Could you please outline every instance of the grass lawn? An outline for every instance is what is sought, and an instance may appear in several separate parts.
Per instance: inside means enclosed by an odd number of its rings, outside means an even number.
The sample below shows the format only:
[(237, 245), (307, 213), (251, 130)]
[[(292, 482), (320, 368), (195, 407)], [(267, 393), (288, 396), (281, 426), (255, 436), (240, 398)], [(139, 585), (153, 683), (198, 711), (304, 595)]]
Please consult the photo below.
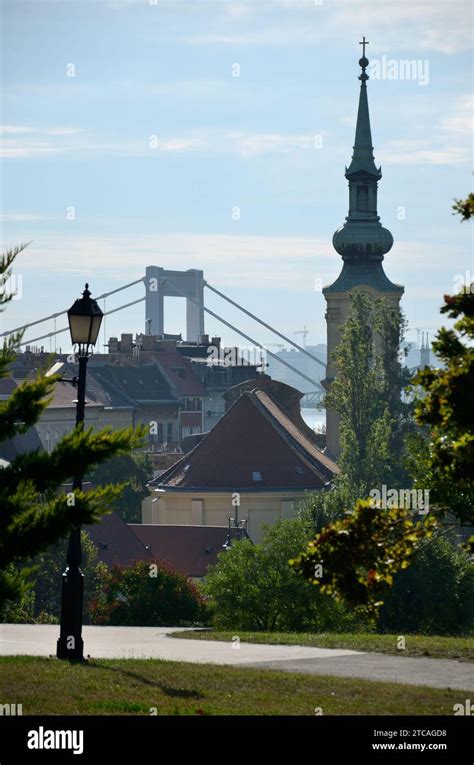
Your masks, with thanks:
[(204, 630), (173, 633), (173, 637), (188, 639), (216, 640), (231, 641), (233, 636), (238, 635), (242, 642), (295, 645), (329, 648), (339, 648), (412, 657), (425, 656), (433, 658), (456, 659), (464, 661), (474, 661), (474, 638), (412, 635), (405, 635), (405, 650), (397, 650), (398, 635), (361, 633), (342, 634), (328, 633), (317, 634), (305, 633), (285, 633), (241, 632), (237, 630), (233, 632)]
[(173, 662), (150, 659), (92, 660), (83, 664), (70, 664), (51, 658), (20, 656), (0, 657), (0, 702), (23, 704), (23, 714), (66, 714), (107, 715), (120, 714), (149, 715), (155, 706), (159, 715), (314, 715), (316, 707), (321, 707), (324, 715), (352, 714), (357, 715), (453, 715), (453, 704), (464, 701), (465, 692), (345, 678), (314, 676), (268, 670)]

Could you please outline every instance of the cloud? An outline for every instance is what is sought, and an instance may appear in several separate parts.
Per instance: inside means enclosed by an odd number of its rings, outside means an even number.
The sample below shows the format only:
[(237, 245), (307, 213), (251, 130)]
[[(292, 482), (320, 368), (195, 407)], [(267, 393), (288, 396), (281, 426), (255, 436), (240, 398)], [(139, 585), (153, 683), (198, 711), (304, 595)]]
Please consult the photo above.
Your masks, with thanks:
[(462, 164), (469, 160), (469, 153), (468, 149), (456, 145), (450, 146), (445, 144), (442, 146), (427, 146), (423, 139), (415, 140), (400, 140), (392, 141), (380, 147), (377, 153), (380, 157), (383, 165), (447, 165)]
[(25, 134), (34, 132), (34, 128), (27, 126), (18, 126), (4, 125), (0, 125), (0, 134), (8, 134), (6, 135), (15, 134), (13, 135), (21, 134)]
[(282, 0), (278, 2), (253, 2), (252, 7), (253, 13), (240, 13), (241, 25), (238, 12), (232, 15), (224, 8), (214, 11), (212, 21), (204, 31), (199, 31), (182, 38), (184, 42), (195, 45), (256, 46), (287, 47), (293, 45), (314, 45), (323, 40), (335, 39), (341, 42), (341, 37), (360, 33), (361, 18), (373, 52), (387, 52), (395, 50), (430, 50), (450, 54), (471, 49), (470, 4), (467, 0), (457, 0), (456, 4), (436, 2), (430, 3), (423, 0), (398, 0), (387, 8), (387, 4), (378, 0), (362, 0), (356, 3), (349, 3), (345, 0), (334, 0), (330, 3), (307, 0)]
[[(385, 165), (407, 164), (456, 165), (470, 162), (471, 156), (472, 107), (473, 103), (472, 96), (467, 95), (456, 98), (451, 107), (451, 113), (428, 126), (423, 125), (417, 137), (395, 140), (388, 142), (377, 149), (377, 154)], [(415, 124), (415, 120), (410, 120), (411, 124)]]
[(36, 142), (31, 142), (26, 145), (13, 141), (2, 141), (0, 149), (0, 157), (7, 159), (19, 159), (43, 157), (61, 153), (65, 151), (65, 148), (56, 147)]
[(81, 128), (75, 127), (35, 127), (28, 125), (0, 125), (0, 135), (8, 137), (2, 138), (0, 146), (0, 156), (9, 159), (21, 159), (48, 156), (68, 152), (69, 144), (60, 141), (64, 137), (76, 136), (82, 132)]
[(278, 154), (287, 153), (297, 150), (307, 150), (314, 147), (314, 135), (299, 133), (277, 133), (218, 130), (202, 130), (192, 131), (188, 134), (172, 136), (150, 135), (131, 140), (111, 142), (107, 140), (101, 141), (97, 135), (89, 135), (77, 128), (73, 129), (59, 128), (44, 130), (26, 128), (20, 132), (18, 128), (16, 137), (3, 140), (0, 153), (4, 158), (17, 159), (31, 158), (59, 154), (67, 154), (78, 158), (86, 154), (152, 157), (153, 155), (186, 153), (191, 151), (211, 154), (236, 153), (245, 158), (266, 154)]
[(441, 130), (459, 134), (463, 134), (467, 137), (472, 135), (472, 119), (474, 103), (474, 97), (470, 94), (459, 98), (455, 106), (452, 114), (441, 119), (440, 126)]
[[(315, 280), (321, 280), (324, 285), (335, 279), (341, 268), (341, 259), (333, 249), (330, 236), (322, 239), (294, 236), (239, 235), (177, 233), (173, 234), (142, 234), (111, 237), (78, 235), (69, 237), (55, 236), (38, 238), (22, 255), (22, 266), (25, 271), (43, 270), (45, 262), (52, 274), (94, 272), (98, 278), (106, 278), (112, 285), (140, 278), (147, 265), (153, 264), (172, 269), (184, 269), (195, 268), (204, 270), (205, 278), (217, 286), (275, 289), (303, 292), (314, 289)], [(395, 242), (393, 251), (397, 258), (388, 255), (387, 268), (390, 273), (395, 261), (405, 269), (416, 264), (417, 268), (430, 265), (432, 258), (432, 245), (414, 241)]]
[(28, 213), (2, 213), (0, 216), (0, 221), (3, 222), (13, 223), (36, 222), (50, 220), (52, 219), (46, 216), (38, 214)]

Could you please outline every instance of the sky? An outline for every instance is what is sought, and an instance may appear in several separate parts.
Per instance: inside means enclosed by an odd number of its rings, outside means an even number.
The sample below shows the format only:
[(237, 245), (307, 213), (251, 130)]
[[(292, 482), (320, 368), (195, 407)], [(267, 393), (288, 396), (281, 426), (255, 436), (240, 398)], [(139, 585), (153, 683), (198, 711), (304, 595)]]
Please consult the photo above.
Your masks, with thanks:
[[(358, 100), (362, 35), (368, 40), (368, 90), (375, 158), (383, 173), (378, 195), (378, 213), (396, 240), (383, 265), (390, 280), (405, 285), (402, 307), (409, 322), (408, 340), (417, 340), (417, 327), (432, 334), (446, 320), (438, 315), (442, 299), (473, 273), (471, 224), (452, 215), (452, 201), (470, 192), (472, 88), (471, 47), (472, 11), (468, 1), (294, 0), (2, 0), (1, 116), (2, 167), (0, 233), (2, 249), (30, 241), (16, 263), (12, 285), (18, 293), (0, 319), (3, 332), (69, 307), (88, 281), (95, 297), (141, 277), (149, 264), (180, 270), (202, 268), (206, 281), (299, 343), (303, 336), (292, 334), (306, 328), (308, 345), (326, 342), (325, 303), (320, 287), (335, 280), (343, 265), (330, 240), (347, 215), (348, 195), (344, 169), (351, 157)], [(207, 290), (205, 305), (262, 343), (281, 341)], [(144, 303), (107, 317), (97, 350), (102, 350), (108, 335), (145, 331)], [(165, 332), (185, 330), (184, 300), (166, 298)], [(205, 331), (223, 337), (226, 344), (250, 344), (208, 315)], [(106, 300), (107, 311), (145, 295), (141, 283)], [(51, 320), (26, 331), (25, 341), (51, 331), (55, 326)], [(70, 343), (66, 333), (55, 342), (65, 350)]]

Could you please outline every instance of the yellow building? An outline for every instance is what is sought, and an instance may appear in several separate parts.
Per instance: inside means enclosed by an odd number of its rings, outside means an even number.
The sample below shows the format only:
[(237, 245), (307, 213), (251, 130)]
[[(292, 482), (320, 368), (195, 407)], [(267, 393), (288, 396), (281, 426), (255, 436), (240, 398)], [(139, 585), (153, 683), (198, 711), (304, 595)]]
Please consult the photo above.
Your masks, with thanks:
[(315, 434), (301, 419), (299, 404), (302, 394), (293, 388), (263, 376), (238, 387), (245, 389), (210, 432), (187, 454), (163, 474), (149, 484), (150, 496), (145, 499), (142, 506), (142, 523), (154, 524), (227, 526), (231, 516), (236, 523), (247, 520), (247, 531), (254, 542), (261, 542), (263, 525), (295, 515), (298, 505), (309, 491), (328, 489), (338, 469), (337, 465), (317, 447)]

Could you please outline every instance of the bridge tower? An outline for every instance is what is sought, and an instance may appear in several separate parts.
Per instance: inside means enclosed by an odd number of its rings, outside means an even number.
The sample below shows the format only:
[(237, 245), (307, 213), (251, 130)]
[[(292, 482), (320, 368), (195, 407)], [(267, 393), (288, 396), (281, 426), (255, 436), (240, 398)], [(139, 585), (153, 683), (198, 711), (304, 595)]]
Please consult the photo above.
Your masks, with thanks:
[(146, 267), (145, 281), (146, 296), (145, 303), (145, 334), (164, 335), (164, 300), (166, 296), (186, 298), (186, 341), (200, 342), (204, 333), (204, 299), (203, 295), (204, 285), (203, 271), (195, 269), (189, 269), (185, 271), (168, 270), (161, 267), (150, 266)]

